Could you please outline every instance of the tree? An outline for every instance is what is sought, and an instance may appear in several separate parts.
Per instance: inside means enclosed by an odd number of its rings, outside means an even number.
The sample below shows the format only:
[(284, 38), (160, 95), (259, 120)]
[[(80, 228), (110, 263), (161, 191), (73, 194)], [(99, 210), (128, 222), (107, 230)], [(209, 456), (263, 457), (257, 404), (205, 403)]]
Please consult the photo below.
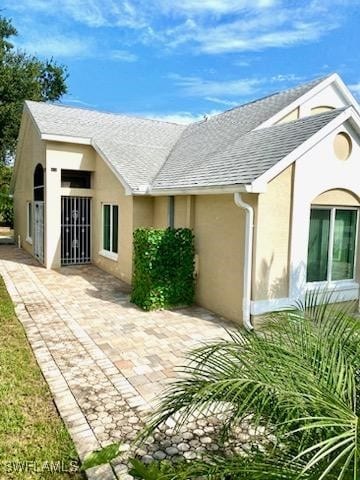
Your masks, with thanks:
[(5, 165), (0, 165), (0, 220), (8, 226), (12, 228), (13, 226), (13, 203), (12, 198), (10, 194), (10, 190), (9, 186), (11, 180), (12, 170), (11, 166)]
[(22, 51), (16, 50), (9, 39), (17, 35), (17, 31), (10, 20), (0, 16), (0, 160), (3, 164), (14, 155), (24, 100), (45, 101), (54, 101), (59, 99), (67, 90), (66, 82), (67, 74), (65, 67), (59, 65), (52, 59), (43, 61)]
[[(14, 158), (22, 111), (25, 100), (44, 101), (56, 101), (67, 91), (66, 80), (68, 75), (65, 67), (57, 64), (53, 59), (47, 60), (41, 60), (15, 48), (10, 39), (18, 34), (10, 19), (0, 16), (0, 166), (9, 165)], [(11, 209), (11, 201), (8, 195), (9, 187), (9, 171), (5, 169), (0, 169), (1, 196), (0, 201), (0, 215), (5, 216), (4, 208), (8, 213)]]

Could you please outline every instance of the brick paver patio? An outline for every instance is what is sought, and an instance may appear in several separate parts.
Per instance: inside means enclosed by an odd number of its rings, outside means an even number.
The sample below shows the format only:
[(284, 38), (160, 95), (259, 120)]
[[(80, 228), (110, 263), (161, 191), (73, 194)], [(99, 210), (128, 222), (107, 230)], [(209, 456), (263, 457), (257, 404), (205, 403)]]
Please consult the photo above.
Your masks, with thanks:
[[(130, 303), (128, 295), (129, 286), (91, 265), (85, 266), (65, 267), (58, 271), (45, 270), (33, 258), (14, 246), (0, 245), (0, 270), (16, 308), (17, 315), (22, 322), (40, 366), (48, 382), (59, 410), (73, 438), (81, 459), (91, 451), (119, 439), (123, 440), (125, 450), (142, 426), (143, 418), (154, 406), (166, 384), (175, 376), (174, 367), (184, 365), (184, 353), (201, 342), (225, 336), (224, 327), (230, 327), (229, 323), (200, 307), (194, 307), (180, 310), (145, 313)], [(192, 459), (191, 448), (201, 451), (201, 444), (212, 443), (206, 434), (215, 429), (202, 423), (191, 426), (201, 432), (197, 440), (189, 430), (186, 443), (183, 438), (162, 439), (159, 446), (149, 448), (154, 458), (183, 454)], [(109, 479), (114, 478), (110, 468), (105, 467), (92, 472), (93, 478)], [(125, 464), (120, 463), (115, 467), (119, 478), (128, 478)], [(172, 436), (169, 425), (162, 430)], [(149, 452), (142, 451), (145, 460)]]

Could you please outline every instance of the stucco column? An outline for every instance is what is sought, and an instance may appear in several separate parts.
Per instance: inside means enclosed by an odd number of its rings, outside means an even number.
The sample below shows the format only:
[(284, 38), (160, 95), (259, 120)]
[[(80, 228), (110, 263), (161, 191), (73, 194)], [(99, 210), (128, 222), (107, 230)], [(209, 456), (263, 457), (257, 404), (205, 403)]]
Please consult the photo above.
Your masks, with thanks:
[(45, 246), (45, 254), (44, 261), (46, 268), (59, 268), (61, 264), (61, 169), (47, 158), (46, 164), (45, 181), (45, 230), (44, 234)]

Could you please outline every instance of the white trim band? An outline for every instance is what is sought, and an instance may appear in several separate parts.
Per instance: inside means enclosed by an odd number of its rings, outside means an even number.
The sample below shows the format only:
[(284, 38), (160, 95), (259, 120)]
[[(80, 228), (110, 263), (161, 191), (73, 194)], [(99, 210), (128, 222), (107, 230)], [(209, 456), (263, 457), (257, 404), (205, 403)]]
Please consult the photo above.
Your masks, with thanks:
[[(321, 283), (316, 282), (311, 284), (307, 284), (306, 288), (307, 292), (319, 290), (319, 301), (324, 293), (333, 294), (329, 301), (331, 303), (336, 303), (350, 301), (359, 299), (359, 283), (351, 281), (341, 281), (337, 282)], [(255, 316), (273, 312), (290, 308), (295, 306), (298, 299), (288, 297), (286, 298), (251, 301), (251, 315)]]
[(99, 255), (100, 255), (111, 260), (116, 261), (118, 260), (118, 254), (105, 250), (101, 250), (99, 251)]

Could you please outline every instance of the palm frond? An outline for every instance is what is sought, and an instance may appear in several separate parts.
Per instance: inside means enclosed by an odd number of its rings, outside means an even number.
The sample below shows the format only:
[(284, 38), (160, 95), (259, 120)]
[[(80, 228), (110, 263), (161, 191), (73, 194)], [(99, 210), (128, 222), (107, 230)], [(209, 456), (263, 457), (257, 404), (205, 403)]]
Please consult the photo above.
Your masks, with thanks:
[[(183, 376), (167, 390), (156, 413), (151, 418), (147, 432), (151, 431), (170, 417), (176, 418), (178, 425), (182, 425), (193, 415), (221, 412), (224, 434), (228, 435), (234, 426), (249, 418), (254, 428), (261, 426), (281, 441), (294, 462), (304, 462), (299, 478), (315, 478), (358, 479), (359, 442), (357, 433), (360, 365), (360, 322), (351, 317), (349, 310), (333, 304), (333, 298), (327, 294), (320, 296), (318, 292), (312, 292), (297, 308), (271, 316), (265, 328), (259, 332), (229, 331), (229, 338), (200, 347), (190, 353), (187, 364), (182, 368)], [(312, 477), (315, 470), (319, 477)]]

